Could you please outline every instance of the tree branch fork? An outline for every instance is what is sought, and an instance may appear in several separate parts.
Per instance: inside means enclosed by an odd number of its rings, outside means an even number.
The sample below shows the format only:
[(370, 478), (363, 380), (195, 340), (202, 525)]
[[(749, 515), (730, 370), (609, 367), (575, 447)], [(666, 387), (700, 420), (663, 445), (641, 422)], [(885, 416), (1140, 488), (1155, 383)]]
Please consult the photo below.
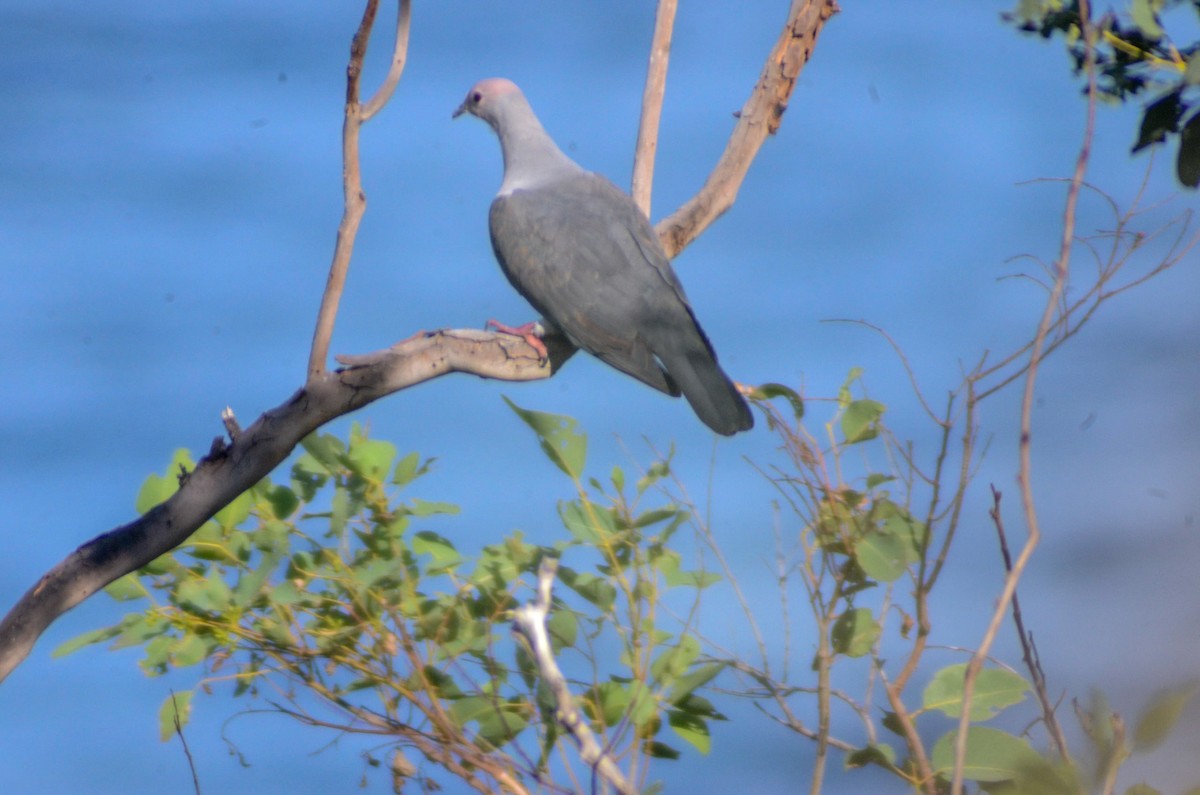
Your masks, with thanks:
[[(311, 349), (305, 385), (283, 403), (265, 413), (243, 430), (230, 409), (220, 415), (229, 438), (219, 437), (172, 497), (136, 519), (86, 542), (41, 577), (0, 622), (0, 683), (28, 656), (38, 638), (55, 619), (114, 580), (145, 565), (179, 545), (214, 514), (281, 464), (300, 441), (325, 423), (400, 390), (455, 372), (491, 379), (526, 381), (551, 378), (576, 349), (552, 328), (543, 338), (549, 357), (543, 360), (528, 342), (511, 334), (465, 329), (420, 332), (385, 349), (371, 353), (336, 357), (342, 368), (330, 372), (324, 365), (357, 231), (366, 207), (358, 159), (358, 129), (388, 101), (405, 67), (412, 0), (398, 0), (394, 47), (390, 68), (378, 92), (364, 103), (359, 100), (359, 82), (370, 33), (380, 0), (367, 0), (362, 20), (351, 46), (343, 139), (345, 206)], [(732, 205), (747, 170), (766, 138), (775, 132), (801, 69), (811, 56), (819, 32), (837, 9), (836, 0), (792, 0), (787, 20), (738, 119), (728, 145), (697, 195), (656, 227), (668, 255), (673, 257)], [(665, 51), (662, 65), (650, 78), (656, 87), (646, 93), (656, 116), (665, 78)], [(646, 134), (639, 143), (639, 157), (651, 157), (657, 134)], [(671, 15), (663, 14), (656, 39), (669, 43)], [(649, 177), (641, 190), (649, 204)]]

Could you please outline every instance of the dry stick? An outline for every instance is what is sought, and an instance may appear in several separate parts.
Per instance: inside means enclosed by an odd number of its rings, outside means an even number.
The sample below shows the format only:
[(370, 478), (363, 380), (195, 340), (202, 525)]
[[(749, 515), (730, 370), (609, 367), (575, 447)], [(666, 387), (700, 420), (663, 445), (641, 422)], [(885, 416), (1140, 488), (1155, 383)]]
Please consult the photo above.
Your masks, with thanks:
[(650, 217), (652, 184), (659, 129), (677, 0), (659, 0), (643, 98), (634, 163), (631, 190), (632, 197), (645, 216)]
[(379, 90), (365, 106), (359, 102), (359, 90), (362, 67), (378, 7), (378, 0), (368, 0), (359, 28), (352, 41), (350, 58), (347, 70), (347, 88), (343, 127), (343, 178), (344, 210), (337, 234), (334, 254), (318, 314), (308, 365), (307, 380), (311, 382), (325, 373), (325, 368), (338, 307), (344, 287), (356, 235), (366, 208), (366, 197), (363, 191), (359, 158), (359, 131), (362, 125), (379, 111), (392, 95), (402, 73), (406, 58), (411, 15), (411, 0), (398, 0), (397, 27), (391, 67)]
[(777, 131), (800, 73), (811, 56), (823, 25), (839, 9), (836, 0), (793, 0), (783, 31), (767, 59), (754, 90), (738, 115), (738, 121), (718, 163), (699, 192), (679, 209), (656, 226), (668, 256), (673, 257), (684, 248), (704, 229), (731, 206), (750, 166), (765, 139)]
[[(1069, 761), (1068, 746), (1049, 696), (1045, 676), (1037, 654), (1031, 633), (1026, 630), (1017, 592), (1014, 590), (1012, 598), (1012, 614), (1023, 651), (1023, 658), (1032, 678), (1035, 692), (1042, 709), (1044, 722), (1060, 757), (1064, 761)], [(1002, 493), (992, 485), (993, 505), (989, 514), (997, 531), (1002, 556), (1007, 573), (1012, 571), (1012, 562), (1000, 507)]]
[(171, 694), (173, 713), (173, 727), (177, 735), (181, 741), (182, 746), (191, 774), (196, 795), (201, 795), (201, 789), (193, 758), (185, 736), (183, 732), (175, 692), (171, 690)]
[[(273, 470), (304, 437), (327, 422), (386, 395), (453, 371), (509, 381), (549, 379), (576, 350), (565, 338), (546, 338), (551, 362), (539, 364), (537, 352), (522, 339), (509, 335), (468, 330), (446, 330), (427, 334), (421, 332), (373, 355), (337, 357), (339, 362), (352, 368), (344, 372), (324, 372), (324, 354), (315, 357), (317, 376), (313, 377), (285, 403), (268, 411), (227, 445), (220, 437), (171, 499), (135, 520), (86, 542), (41, 577), (0, 622), (0, 681), (4, 680), (28, 655), (37, 639), (54, 620), (112, 581), (139, 568), (185, 542), (202, 523)], [(837, 8), (832, 0), (821, 3), (796, 0), (784, 31), (746, 108), (774, 107), (774, 130), (783, 111), (779, 91), (785, 101), (822, 25)], [(658, 226), (660, 237), (671, 254), (676, 254), (716, 216), (699, 217), (682, 211)], [(740, 123), (716, 170), (731, 158), (740, 163), (753, 159), (763, 139), (749, 135)], [(712, 203), (714, 190), (735, 191), (746, 171), (744, 167), (735, 175), (713, 176), (692, 202), (707, 206)], [(806, 43), (799, 51), (785, 44)], [(790, 53), (784, 70), (782, 52)]]
[(1088, 0), (1079, 0), (1079, 14), (1085, 49), (1085, 67), (1088, 81), (1086, 125), (1067, 196), (1059, 254), (1055, 265), (1054, 284), (1037, 328), (1028, 366), (1020, 414), (1019, 463), (1018, 479), (1022, 504), (1028, 529), (1027, 541), (1006, 577), (1000, 598), (979, 648), (970, 661), (965, 675), (962, 710), (955, 745), (955, 759), (951, 795), (961, 795), (970, 718), (970, 704), (976, 680), (1007, 612), (1018, 582), (1040, 539), (1041, 533), (1032, 491), (1031, 422), (1036, 381), (1044, 346), (1068, 278), (1078, 200), (1089, 160), (1093, 134), (1097, 93), (1093, 34)]
[(623, 795), (636, 795), (637, 791), (597, 741), (586, 719), (575, 704), (566, 681), (554, 658), (546, 626), (546, 622), (551, 604), (551, 594), (558, 563), (557, 559), (545, 556), (539, 566), (537, 591), (535, 600), (516, 609), (513, 616), (513, 631), (526, 641), (541, 677), (553, 695), (556, 707), (555, 718), (571, 736), (579, 747), (581, 758), (602, 778)]

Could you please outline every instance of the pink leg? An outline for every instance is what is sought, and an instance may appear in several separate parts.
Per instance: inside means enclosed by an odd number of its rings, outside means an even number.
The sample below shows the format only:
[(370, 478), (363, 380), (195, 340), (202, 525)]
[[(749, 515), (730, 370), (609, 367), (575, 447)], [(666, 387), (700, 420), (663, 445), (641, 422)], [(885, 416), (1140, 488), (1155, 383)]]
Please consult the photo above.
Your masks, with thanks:
[(548, 360), (548, 352), (545, 345), (535, 331), (540, 328), (538, 323), (532, 322), (516, 327), (509, 326), (498, 321), (489, 319), (485, 327), (507, 334), (521, 337), (538, 352), (540, 359)]

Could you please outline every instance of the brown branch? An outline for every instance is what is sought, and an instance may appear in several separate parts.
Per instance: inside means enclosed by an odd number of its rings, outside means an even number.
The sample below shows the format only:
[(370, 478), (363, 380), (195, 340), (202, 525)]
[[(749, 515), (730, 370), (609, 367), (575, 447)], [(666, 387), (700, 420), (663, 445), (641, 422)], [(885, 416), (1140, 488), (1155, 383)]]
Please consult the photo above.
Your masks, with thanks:
[[(1050, 698), (1044, 672), (1031, 633), (1026, 630), (1017, 592), (1014, 590), (1012, 598), (1012, 613), (1022, 649), (1024, 662), (1033, 682), (1035, 693), (1042, 710), (1044, 723), (1060, 758), (1065, 762), (1070, 761), (1067, 743)], [(1006, 573), (1012, 571), (1012, 559), (1007, 540), (1001, 509), (1001, 492), (993, 485), (991, 489), (993, 497), (993, 504), (989, 514), (997, 531), (1001, 553), (1005, 565)]]
[(746, 173), (768, 135), (776, 132), (802, 69), (811, 57), (817, 37), (826, 21), (839, 10), (836, 0), (793, 0), (784, 29), (767, 59), (754, 90), (738, 115), (738, 121), (721, 157), (699, 192), (669, 217), (662, 220), (656, 227), (668, 256), (674, 257), (733, 204)]
[(394, 392), (454, 372), (510, 381), (548, 379), (574, 350), (567, 342), (547, 336), (551, 362), (540, 362), (537, 353), (520, 337), (474, 330), (449, 330), (416, 335), (383, 351), (367, 355), (339, 357), (349, 367), (312, 380), (281, 405), (266, 412), (227, 444), (221, 436), (214, 440), (211, 450), (182, 481), (180, 488), (170, 499), (133, 521), (86, 542), (39, 579), (0, 622), (0, 682), (26, 658), (37, 639), (55, 619), (119, 577), (141, 567), (179, 545), (215, 513), (268, 474), (291, 453), (300, 440), (324, 424)]
[(1054, 323), (1055, 315), (1068, 280), (1078, 201), (1089, 161), (1094, 130), (1097, 99), (1097, 85), (1093, 27), (1090, 20), (1090, 2), (1079, 0), (1080, 25), (1085, 48), (1085, 67), (1088, 79), (1086, 121), (1083, 136), (1066, 200), (1060, 249), (1054, 266), (1054, 282), (1036, 331), (1026, 372), (1025, 387), (1021, 405), (1018, 480), (1028, 533), (1025, 544), (1006, 576), (1001, 595), (980, 645), (968, 664), (964, 678), (963, 703), (955, 746), (955, 761), (950, 795), (962, 795), (970, 713), (970, 705), (975, 683), (1014, 595), (1017, 584), (1040, 540), (1041, 534), (1032, 488), (1031, 437), (1032, 415), (1037, 377), (1046, 342)]
[(659, 0), (644, 92), (634, 163), (631, 190), (632, 197), (645, 216), (650, 217), (653, 174), (659, 129), (677, 0)]
[(318, 314), (308, 365), (307, 378), (310, 383), (325, 374), (330, 344), (338, 307), (344, 287), (356, 235), (366, 208), (366, 197), (363, 189), (359, 159), (359, 130), (389, 99), (399, 80), (406, 60), (411, 4), (411, 0), (399, 0), (396, 38), (392, 63), (385, 81), (374, 97), (364, 106), (359, 100), (360, 77), (379, 0), (367, 0), (362, 20), (352, 42), (347, 74), (347, 88), (343, 127), (343, 180), (344, 210), (337, 234), (334, 254)]

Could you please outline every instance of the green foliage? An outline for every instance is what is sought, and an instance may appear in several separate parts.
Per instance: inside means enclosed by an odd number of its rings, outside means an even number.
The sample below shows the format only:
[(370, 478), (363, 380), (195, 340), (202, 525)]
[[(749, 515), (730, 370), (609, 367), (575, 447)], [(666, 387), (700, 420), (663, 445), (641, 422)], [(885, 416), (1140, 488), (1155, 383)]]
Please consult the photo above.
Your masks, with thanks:
[[(1093, 8), (1098, 91), (1105, 97), (1120, 102), (1149, 96), (1132, 152), (1179, 137), (1176, 171), (1180, 183), (1193, 189), (1200, 185), (1200, 91), (1200, 42), (1179, 42), (1163, 24), (1164, 14), (1189, 5), (1200, 18), (1200, 5), (1192, 0), (1127, 0), (1123, 14), (1097, 14)], [(1009, 18), (1023, 31), (1047, 38), (1062, 36), (1078, 74), (1086, 67), (1086, 49), (1081, 33), (1078, 0), (1021, 0)], [(1188, 27), (1174, 17), (1181, 33)]]
[[(524, 648), (513, 643), (506, 626), (510, 609), (532, 597), (533, 576), (543, 555), (560, 556), (559, 587), (547, 625), (554, 651), (595, 683), (573, 689), (607, 747), (629, 749), (644, 758), (678, 758), (684, 745), (707, 754), (711, 748), (710, 721), (725, 719), (699, 692), (726, 667), (706, 656), (688, 623), (662, 619), (657, 610), (670, 591), (692, 600), (720, 578), (712, 572), (688, 568), (669, 542), (691, 515), (680, 505), (651, 498), (653, 486), (670, 473), (670, 460), (658, 461), (628, 487), (624, 471), (614, 467), (608, 484), (584, 479), (587, 440), (572, 419), (512, 407), (534, 431), (545, 455), (568, 476), (574, 496), (558, 505), (568, 539), (551, 548), (529, 544), (518, 531), (471, 555), (435, 525), (459, 511), (456, 505), (399, 494), (428, 471), (432, 462), (368, 437), (356, 424), (345, 441), (326, 434), (307, 437), (285, 484), (266, 479), (230, 503), (181, 547), (108, 587), (110, 597), (139, 608), (116, 624), (63, 643), (57, 655), (99, 643), (142, 648), (141, 668), (150, 676), (203, 664), (200, 690), (227, 679), (236, 696), (285, 698), (277, 708), (304, 721), (340, 713), (344, 730), (390, 734), (397, 746), (414, 749), (438, 765), (452, 759), (501, 776), (514, 744), (532, 737), (544, 760), (523, 773), (544, 778), (550, 751), (566, 736), (555, 718), (557, 710)], [(174, 473), (193, 465), (186, 451), (178, 451), (164, 476), (150, 475), (137, 500), (147, 511), (179, 487)], [(167, 740), (190, 718), (193, 690), (169, 696), (159, 713), (160, 734)], [(430, 751), (427, 739), (434, 736), (450, 757)], [(598, 648), (616, 648), (616, 657), (600, 656)]]
[[(463, 549), (450, 522), (457, 506), (408, 494), (433, 464), (353, 427), (347, 440), (319, 434), (306, 439), (285, 483), (266, 479), (230, 503), (180, 548), (105, 589), (112, 598), (138, 610), (62, 645), (56, 655), (99, 643), (142, 649), (141, 667), (150, 676), (201, 665), (197, 687), (166, 698), (157, 718), (165, 740), (190, 719), (194, 693), (227, 681), (235, 696), (259, 699), (303, 722), (384, 736), (393, 755), (415, 753), (427, 763), (419, 774), (427, 788), (441, 786), (428, 771), (430, 765), (453, 777), (467, 770), (496, 790), (507, 776), (532, 788), (556, 781), (560, 745), (569, 739), (558, 704), (527, 648), (506, 630), (514, 607), (532, 600), (538, 566), (547, 555), (558, 560), (557, 584), (546, 627), (553, 654), (566, 673), (579, 712), (612, 756), (643, 772), (650, 761), (713, 751), (712, 722), (727, 720), (715, 700), (734, 691), (820, 747), (841, 749), (846, 770), (872, 765), (929, 794), (947, 790), (954, 775), (956, 730), (946, 732), (947, 720), (989, 721), (1006, 711), (1028, 725), (1030, 681), (1001, 665), (982, 668), (967, 699), (961, 660), (933, 672), (916, 700), (912, 691), (929, 642), (929, 600), (954, 534), (963, 487), (944, 503), (933, 488), (920, 506), (921, 484), (940, 482), (920, 469), (913, 448), (898, 448), (886, 425), (887, 406), (865, 395), (861, 370), (854, 369), (837, 392), (819, 444), (802, 424), (804, 400), (791, 390), (771, 384), (754, 393), (790, 464), (768, 473), (793, 515), (776, 559), (787, 630), (797, 621), (789, 594), (799, 593), (812, 614), (797, 633), (811, 653), (811, 666), (764, 658), (758, 662), (704, 643), (693, 624), (702, 598), (725, 583), (722, 576), (680, 549), (679, 529), (722, 555), (686, 501), (671, 496), (673, 450), (635, 476), (613, 466), (604, 480), (587, 476), (587, 439), (574, 420), (510, 405), (564, 478), (552, 546), (535, 545), (516, 531), (476, 551)], [(1130, 733), (1100, 693), (1078, 713), (1094, 766), (1084, 771), (1064, 749), (1051, 758), (1048, 737), (974, 725), (968, 728), (963, 778), (990, 795), (1077, 793), (1111, 779), (1130, 755), (1154, 750), (1175, 726), (1195, 687), (1164, 691), (1143, 710)], [(164, 474), (149, 477), (137, 503), (147, 511), (171, 494), (192, 461), (179, 450)], [(868, 731), (858, 744), (844, 740), (834, 701), (847, 707)], [(834, 679), (869, 670), (865, 694), (857, 699)], [(816, 727), (795, 717), (815, 704)], [(956, 427), (946, 419), (941, 457)], [(762, 636), (748, 607), (746, 621)]]
[[(970, 703), (969, 719), (973, 722), (988, 720), (1004, 708), (1020, 703), (1030, 688), (1029, 683), (1020, 675), (1004, 669), (986, 668), (981, 670), (975, 682)], [(936, 709), (953, 718), (961, 717), (964, 701), (964, 679), (967, 667), (966, 663), (948, 666), (937, 672), (926, 688), (923, 695), (923, 708)]]

